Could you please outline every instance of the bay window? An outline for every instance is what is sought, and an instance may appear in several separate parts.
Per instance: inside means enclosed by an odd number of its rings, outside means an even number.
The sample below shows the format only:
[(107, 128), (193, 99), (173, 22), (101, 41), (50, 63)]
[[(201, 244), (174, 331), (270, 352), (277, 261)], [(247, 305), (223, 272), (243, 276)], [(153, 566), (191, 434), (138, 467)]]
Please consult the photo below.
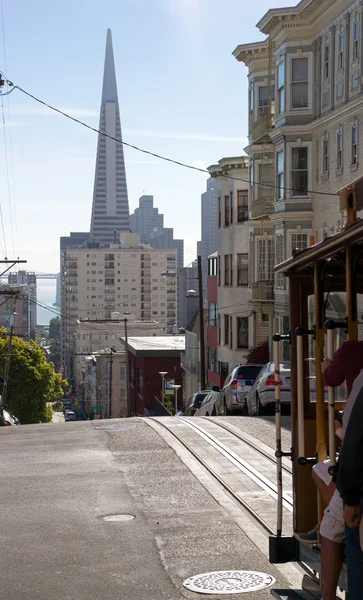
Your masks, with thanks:
[(308, 147), (296, 147), (292, 149), (292, 155), (291, 178), (291, 186), (292, 190), (291, 193), (292, 197), (301, 196), (306, 196), (308, 192)]
[(292, 61), (292, 73), (291, 96), (291, 105), (293, 109), (302, 108), (308, 108), (308, 58), (294, 58)]
[(277, 89), (278, 103), (278, 114), (284, 113), (285, 109), (285, 63), (283, 60), (277, 67), (277, 83), (278, 91)]
[(285, 196), (285, 185), (284, 162), (284, 150), (277, 152), (276, 159), (276, 169), (277, 179), (276, 183), (277, 191), (277, 200), (282, 200)]

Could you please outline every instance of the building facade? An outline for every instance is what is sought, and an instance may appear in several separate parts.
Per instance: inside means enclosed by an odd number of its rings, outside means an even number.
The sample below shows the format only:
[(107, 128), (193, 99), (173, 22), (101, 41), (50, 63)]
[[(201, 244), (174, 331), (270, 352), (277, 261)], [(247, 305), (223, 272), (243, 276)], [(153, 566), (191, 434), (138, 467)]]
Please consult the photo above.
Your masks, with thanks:
[(217, 251), (218, 245), (218, 197), (217, 182), (212, 177), (207, 180), (207, 190), (201, 194), (201, 239), (197, 244), (197, 254), (202, 257), (203, 294), (205, 298), (207, 294), (207, 272), (208, 268), (207, 264), (208, 256)]
[(73, 342), (78, 320), (87, 318), (91, 321), (99, 319), (110, 319), (113, 312), (131, 312), (137, 321), (156, 321), (166, 334), (174, 333), (175, 329), (177, 290), (174, 281), (161, 276), (165, 270), (175, 270), (177, 258), (176, 250), (159, 250), (140, 243), (140, 234), (126, 232), (121, 234), (120, 244), (114, 244), (107, 248), (97, 247), (70, 248), (65, 251), (65, 267), (62, 278), (62, 314), (67, 315), (62, 322), (63, 331), (62, 338), (64, 345), (64, 367), (66, 376), (74, 383), (74, 359)]
[(209, 385), (213, 386), (217, 386), (221, 389), (227, 374), (225, 369), (218, 359), (218, 253), (216, 252), (208, 257), (207, 288), (207, 301), (208, 303), (206, 340), (207, 356), (207, 380)]
[(249, 338), (249, 320), (250, 310), (248, 302), (249, 231), (248, 218), (248, 168), (248, 159), (245, 155), (241, 157), (224, 158), (208, 169), (212, 177), (216, 179), (218, 192), (218, 246), (217, 269), (217, 297), (218, 315), (217, 319), (218, 341), (218, 359), (220, 375), (224, 376), (237, 364), (245, 361), (250, 347)]
[(175, 406), (175, 391), (169, 386), (173, 384), (182, 386), (178, 389), (177, 409), (181, 407), (183, 402), (183, 382), (180, 361), (180, 355), (185, 349), (185, 336), (166, 336), (157, 338), (129, 337), (127, 346), (129, 367), (129, 392), (131, 415), (154, 415), (156, 398), (161, 402), (162, 380), (161, 372), (167, 372), (164, 379), (165, 387), (165, 396), (171, 399), (173, 405)]
[(24, 331), (28, 339), (36, 340), (37, 310), (37, 281), (36, 274), (32, 272), (21, 271), (9, 273), (8, 282), (10, 286), (22, 286), (23, 294), (27, 295), (27, 300), (23, 304), (23, 321)]
[(107, 34), (99, 128), (96, 162), (90, 234), (91, 241), (109, 244), (117, 242), (120, 231), (129, 231), (129, 208), (123, 147), (122, 143), (117, 143), (115, 139), (122, 140), (121, 124), (117, 90), (111, 30), (107, 29)]
[(177, 302), (177, 313), (176, 324), (179, 328), (185, 326), (185, 299), (186, 291), (184, 287), (183, 269), (184, 261), (184, 241), (180, 239), (174, 239), (174, 229), (164, 227), (164, 215), (159, 214), (158, 208), (154, 207), (154, 198), (150, 195), (145, 195), (139, 198), (139, 205), (130, 216), (130, 225), (131, 231), (140, 233), (140, 237), (141, 243), (149, 243), (153, 248), (164, 249), (170, 249), (174, 248), (177, 252), (177, 263), (175, 273), (178, 297)]
[(296, 7), (269, 10), (256, 26), (268, 37), (264, 42), (240, 45), (235, 49), (234, 56), (248, 67), (249, 111), (249, 144), (246, 149), (249, 159), (250, 182), (249, 190), (250, 238), (250, 255), (255, 258), (250, 263), (249, 287), (250, 291), (250, 307), (255, 312), (251, 320), (251, 334), (256, 344), (274, 330), (285, 331), (289, 329), (288, 314), (287, 282), (282, 276), (273, 274), (273, 266), (291, 257), (294, 249), (302, 249), (340, 230), (345, 225), (336, 191), (353, 180), (358, 176), (360, 154), (363, 150), (360, 126), (363, 116), (362, 94), (363, 90), (363, 2), (347, 0), (301, 0)]

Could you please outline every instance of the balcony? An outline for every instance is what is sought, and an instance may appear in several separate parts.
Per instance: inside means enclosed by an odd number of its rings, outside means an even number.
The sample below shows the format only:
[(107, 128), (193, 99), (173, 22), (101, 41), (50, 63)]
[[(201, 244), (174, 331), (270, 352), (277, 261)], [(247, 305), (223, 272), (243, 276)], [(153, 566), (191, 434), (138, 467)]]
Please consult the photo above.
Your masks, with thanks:
[(257, 200), (253, 200), (251, 206), (251, 218), (254, 219), (273, 213), (274, 207), (274, 199), (271, 195), (271, 197), (265, 197)]
[(273, 300), (274, 298), (273, 281), (260, 281), (252, 284), (252, 300)]
[(272, 127), (273, 118), (274, 114), (274, 103), (272, 103), (271, 109), (270, 113), (268, 110), (268, 106), (259, 106), (259, 118), (252, 124), (251, 129), (251, 143), (258, 142), (262, 143), (263, 139), (267, 137), (269, 132)]

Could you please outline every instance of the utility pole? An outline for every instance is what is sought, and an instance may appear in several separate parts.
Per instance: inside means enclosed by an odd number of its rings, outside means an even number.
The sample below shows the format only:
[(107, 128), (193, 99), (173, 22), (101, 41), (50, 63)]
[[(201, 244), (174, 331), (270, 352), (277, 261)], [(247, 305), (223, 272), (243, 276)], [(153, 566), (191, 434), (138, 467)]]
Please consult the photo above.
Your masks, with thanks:
[(11, 321), (10, 326), (9, 343), (8, 341), (7, 358), (5, 367), (3, 388), (2, 400), (2, 404), (5, 408), (6, 406), (7, 392), (11, 360), (12, 343), (13, 339), (15, 318), (16, 294), (12, 294), (13, 311), (10, 317)]
[(202, 266), (202, 258), (199, 254), (198, 259), (198, 273), (199, 295), (199, 310), (200, 332), (200, 351), (201, 355), (200, 357), (201, 371), (200, 373), (201, 389), (204, 390), (206, 389), (206, 379), (205, 356), (205, 350), (204, 327), (204, 314), (203, 291)]
[(129, 391), (129, 367), (128, 346), (128, 331), (127, 327), (128, 319), (124, 317), (124, 325), (125, 329), (124, 334), (125, 339), (126, 359), (126, 390), (127, 412), (127, 416), (131, 418), (131, 405)]
[(110, 358), (109, 378), (109, 418), (112, 418), (112, 395), (113, 367), (113, 350), (111, 347)]

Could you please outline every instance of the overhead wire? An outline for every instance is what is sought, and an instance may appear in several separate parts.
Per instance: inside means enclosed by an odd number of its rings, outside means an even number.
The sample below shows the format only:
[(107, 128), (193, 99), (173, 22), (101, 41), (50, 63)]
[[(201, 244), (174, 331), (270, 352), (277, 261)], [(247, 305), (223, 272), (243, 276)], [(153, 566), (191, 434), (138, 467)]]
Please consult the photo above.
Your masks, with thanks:
[[(209, 171), (203, 168), (188, 164), (142, 148), (106, 133), (82, 121), (60, 109), (53, 106), (37, 97), (19, 86), (14, 84), (0, 71), (9, 84), (13, 86), (13, 88), (18, 90), (32, 99), (53, 111), (58, 113), (71, 120), (96, 133), (112, 140), (125, 146), (158, 159), (174, 164), (181, 167), (210, 175)], [(247, 180), (222, 173), (218, 175), (224, 178), (246, 183), (250, 185), (258, 185), (275, 189), (277, 185)], [(313, 194), (325, 196), (334, 196), (336, 199), (336, 194), (323, 192), (315, 190), (311, 190), (307, 189), (306, 194)], [(299, 189), (284, 186), (280, 189), (287, 191), (300, 191)]]
[[(15, 256), (19, 256), (17, 223), (16, 212), (15, 183), (13, 154), (12, 147), (12, 137), (11, 124), (10, 107), (9, 94), (6, 94), (7, 98), (8, 125), (9, 133), (9, 142), (10, 158), (11, 168), (12, 190), (13, 212), (14, 216), (15, 234), (15, 238), (17, 252)], [(6, 37), (5, 32), (5, 23), (3, 5), (3, 0), (0, 0), (1, 19), (2, 27), (3, 46), (4, 58), (4, 62), (6, 71), (8, 70), (7, 59)], [(4, 127), (4, 137), (6, 143), (5, 128), (5, 124)], [(9, 193), (9, 202), (11, 202), (10, 195), (10, 190)], [(15, 254), (15, 246), (13, 242), (14, 249), (13, 249)], [(4, 113), (3, 115), (3, 123), (4, 121)], [(6, 154), (6, 161), (7, 159), (7, 152)], [(9, 181), (9, 174), (8, 179)]]

